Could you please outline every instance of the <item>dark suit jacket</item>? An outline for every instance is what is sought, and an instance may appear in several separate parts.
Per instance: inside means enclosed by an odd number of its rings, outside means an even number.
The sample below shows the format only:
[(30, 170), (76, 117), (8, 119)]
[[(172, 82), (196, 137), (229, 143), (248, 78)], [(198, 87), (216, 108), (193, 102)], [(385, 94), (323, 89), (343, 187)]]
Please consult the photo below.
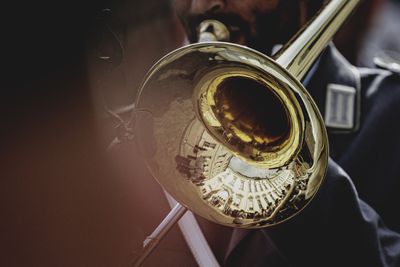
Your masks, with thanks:
[(400, 235), (393, 230), (400, 231), (400, 224), (397, 193), (400, 183), (400, 168), (398, 152), (400, 148), (400, 127), (396, 126), (400, 119), (400, 76), (383, 70), (355, 69), (331, 45), (322, 55), (318, 68), (307, 87), (320, 109), (323, 116), (325, 112), (326, 90), (328, 83), (340, 84), (357, 88), (357, 99), (354, 108), (359, 111), (359, 123), (346, 133), (338, 133), (337, 129), (329, 128), (330, 154), (334, 160), (330, 160), (326, 179), (313, 202), (298, 216), (286, 223), (269, 229), (251, 231), (235, 230), (231, 242), (231, 250), (225, 262), (226, 266), (400, 266)]

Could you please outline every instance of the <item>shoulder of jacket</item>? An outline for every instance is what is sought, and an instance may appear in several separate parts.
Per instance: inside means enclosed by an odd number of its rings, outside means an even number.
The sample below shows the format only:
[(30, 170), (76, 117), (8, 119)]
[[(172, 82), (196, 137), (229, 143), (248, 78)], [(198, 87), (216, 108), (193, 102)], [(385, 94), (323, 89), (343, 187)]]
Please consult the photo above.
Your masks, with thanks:
[(367, 97), (371, 96), (377, 92), (382, 90), (386, 90), (386, 88), (390, 88), (391, 92), (395, 92), (400, 90), (400, 74), (397, 73), (390, 70), (377, 68), (370, 68), (358, 67), (357, 70), (359, 72), (360, 76), (362, 90), (365, 92)]
[(393, 51), (384, 50), (379, 52), (378, 53), (373, 59), (374, 64), (379, 68), (387, 70), (395, 74), (396, 74), (400, 75), (400, 53)]

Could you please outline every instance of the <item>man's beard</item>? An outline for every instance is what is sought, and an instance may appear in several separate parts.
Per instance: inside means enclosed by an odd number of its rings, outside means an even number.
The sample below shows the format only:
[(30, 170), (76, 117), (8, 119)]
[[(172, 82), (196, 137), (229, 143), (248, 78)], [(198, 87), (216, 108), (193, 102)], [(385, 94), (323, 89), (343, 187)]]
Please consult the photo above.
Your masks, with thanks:
[[(282, 4), (277, 10), (268, 14), (254, 14), (258, 17), (255, 22), (250, 23), (244, 20), (243, 18), (236, 14), (208, 14), (190, 17), (185, 20), (182, 20), (190, 43), (198, 42), (198, 28), (200, 23), (205, 20), (210, 19), (217, 20), (227, 26), (231, 33), (231, 42), (239, 43), (235, 35), (239, 34), (231, 31), (232, 27), (241, 29), (239, 35), (242, 35), (245, 41), (243, 44), (264, 54), (271, 56), (272, 48), (276, 45), (285, 43), (295, 34), (298, 27), (298, 12), (293, 12), (293, 10), (298, 10), (297, 6), (293, 6), (289, 7)], [(284, 15), (289, 16), (292, 23), (282, 22), (282, 18)], [(288, 15), (287, 10), (292, 10)]]
[(299, 7), (290, 1), (281, 1), (276, 11), (270, 14), (262, 16), (260, 14), (255, 24), (255, 34), (249, 37), (249, 44), (248, 46), (269, 56), (272, 56), (272, 50), (275, 45), (285, 45), (297, 32), (300, 28), (300, 18)]

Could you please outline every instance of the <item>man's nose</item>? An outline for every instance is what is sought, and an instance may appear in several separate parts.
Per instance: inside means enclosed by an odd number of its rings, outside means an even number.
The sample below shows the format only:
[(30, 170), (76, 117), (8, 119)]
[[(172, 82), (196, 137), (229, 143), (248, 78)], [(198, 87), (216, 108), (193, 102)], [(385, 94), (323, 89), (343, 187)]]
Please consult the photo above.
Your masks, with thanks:
[(197, 14), (214, 13), (220, 11), (224, 9), (226, 5), (226, 0), (193, 0), (192, 2), (191, 11), (192, 13)]

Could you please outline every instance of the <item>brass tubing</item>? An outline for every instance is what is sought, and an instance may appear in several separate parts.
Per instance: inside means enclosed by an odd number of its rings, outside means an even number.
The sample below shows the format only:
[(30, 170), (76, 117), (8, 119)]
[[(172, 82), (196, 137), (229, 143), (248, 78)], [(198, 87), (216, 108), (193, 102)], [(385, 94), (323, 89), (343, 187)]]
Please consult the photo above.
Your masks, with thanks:
[(346, 20), (358, 4), (359, 4), (360, 0), (331, 0), (322, 8), (320, 13), (316, 16), (306, 25), (283, 47), (272, 57), (281, 66), (287, 69), (297, 80), (301, 80), (303, 78), (317, 58), (340, 27)]

